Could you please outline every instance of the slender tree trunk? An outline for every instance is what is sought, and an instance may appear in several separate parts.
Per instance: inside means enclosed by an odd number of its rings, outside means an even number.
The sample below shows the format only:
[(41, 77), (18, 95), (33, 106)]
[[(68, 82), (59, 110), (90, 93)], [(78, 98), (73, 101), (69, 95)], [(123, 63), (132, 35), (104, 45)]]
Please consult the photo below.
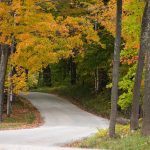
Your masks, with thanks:
[(43, 86), (43, 74), (40, 70), (38, 80), (38, 85), (39, 87)]
[[(13, 84), (12, 77), (14, 72), (14, 68), (12, 64), (10, 66), (10, 71), (8, 75), (9, 81), (8, 93), (7, 100), (7, 116), (9, 117), (11, 113), (11, 103), (13, 100)], [(11, 47), (10, 51), (11, 55), (15, 52), (15, 40), (13, 36), (12, 41)]]
[(100, 89), (100, 70), (98, 66), (95, 70), (95, 92), (98, 93), (99, 93)]
[(76, 63), (72, 57), (71, 58), (71, 84), (74, 85), (76, 84), (77, 77), (76, 70)]
[(66, 60), (64, 59), (62, 59), (63, 66), (62, 70), (63, 69), (62, 73), (63, 75), (63, 80), (65, 80), (67, 75), (67, 67)]
[(104, 89), (102, 88), (105, 88), (108, 82), (108, 77), (107, 73), (105, 69), (101, 68), (99, 71), (99, 90), (100, 92)]
[(146, 10), (147, 14), (146, 21), (147, 21), (146, 25), (147, 29), (145, 35), (144, 42), (145, 40), (144, 46), (145, 44), (146, 56), (146, 68), (145, 83), (144, 96), (143, 113), (143, 119), (142, 134), (146, 136), (150, 136), (150, 0), (148, 0), (147, 3), (147, 12)]
[(117, 107), (118, 93), (118, 89), (119, 73), (120, 57), (121, 40), (122, 18), (122, 0), (117, 0), (117, 8), (116, 17), (117, 15), (116, 20), (116, 37), (115, 42), (114, 55), (113, 70), (112, 79), (113, 77), (112, 81), (112, 85), (111, 98), (111, 111), (110, 120), (109, 131), (109, 135), (110, 137), (114, 137), (115, 135), (116, 118), (117, 116)]
[(8, 80), (10, 80), (9, 83), (10, 84), (8, 88), (7, 102), (7, 116), (9, 117), (11, 113), (11, 103), (13, 100), (13, 86), (11, 78), (12, 76), (12, 71), (10, 71), (8, 76), (9, 76), (10, 79)]
[(9, 50), (7, 46), (5, 45), (1, 45), (1, 56), (0, 71), (0, 122), (2, 122), (2, 118), (3, 108), (3, 104), (4, 92), (4, 88), (5, 78), (7, 66), (8, 60), (8, 56)]
[(49, 64), (47, 67), (43, 69), (43, 85), (47, 86), (51, 86), (52, 85), (51, 80), (51, 69)]
[(97, 93), (97, 67), (95, 70), (95, 93)]
[(146, 46), (145, 48), (146, 44), (145, 46), (146, 39), (145, 37), (147, 30), (147, 15), (150, 15), (147, 12), (147, 7), (148, 5), (146, 4), (142, 21), (141, 39), (140, 49), (138, 57), (139, 57), (138, 59), (138, 63), (136, 73), (134, 86), (133, 93), (132, 107), (131, 114), (131, 118), (130, 129), (133, 130), (137, 130), (139, 127), (139, 110), (140, 94), (140, 90), (142, 78), (142, 76), (144, 65), (145, 54)]
[(27, 82), (28, 80), (29, 74), (29, 70), (27, 69), (25, 69), (26, 79)]
[[(95, 93), (99, 93), (99, 67), (97, 66), (95, 70)], [(95, 19), (94, 26), (94, 30), (97, 31), (98, 29), (98, 23), (97, 18), (97, 14), (95, 14)]]

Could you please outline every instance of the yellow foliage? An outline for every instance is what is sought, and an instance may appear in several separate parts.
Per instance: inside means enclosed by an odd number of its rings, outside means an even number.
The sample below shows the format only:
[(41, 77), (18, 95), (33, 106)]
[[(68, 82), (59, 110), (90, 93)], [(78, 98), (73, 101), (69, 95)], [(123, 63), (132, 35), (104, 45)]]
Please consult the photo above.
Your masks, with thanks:
[[(26, 92), (28, 90), (27, 81), (26, 83), (27, 79), (26, 74), (24, 69), (21, 67), (16, 67), (16, 72), (10, 79), (10, 76), (6, 82), (6, 87), (7, 87), (11, 86), (8, 84), (12, 83), (13, 85), (13, 93), (18, 94), (23, 91)], [(10, 81), (11, 79), (11, 83)]]
[(81, 17), (70, 17), (64, 18), (62, 17), (54, 18), (51, 13), (46, 13), (41, 6), (44, 2), (48, 4), (48, 6), (54, 8), (53, 4), (51, 2), (44, 0), (27, 0), (23, 1), (19, 0), (12, 0), (11, 4), (8, 5), (6, 2), (0, 2), (0, 32), (1, 34), (0, 39), (0, 43), (9, 44), (7, 45), (11, 46), (13, 40), (11, 39), (15, 38), (16, 51), (10, 58), (10, 65), (14, 65), (12, 66), (16, 68), (17, 73), (10, 79), (13, 81), (14, 88), (14, 92), (17, 93), (22, 90), (27, 89), (26, 76), (24, 69), (28, 69), (30, 73), (35, 73), (39, 71), (44, 67), (51, 63), (57, 63), (60, 59), (69, 57), (73, 54), (73, 50), (76, 49), (79, 55), (83, 55), (85, 49), (85, 45), (93, 43), (99, 43), (100, 40), (96, 32), (93, 28), (93, 24), (85, 18)]

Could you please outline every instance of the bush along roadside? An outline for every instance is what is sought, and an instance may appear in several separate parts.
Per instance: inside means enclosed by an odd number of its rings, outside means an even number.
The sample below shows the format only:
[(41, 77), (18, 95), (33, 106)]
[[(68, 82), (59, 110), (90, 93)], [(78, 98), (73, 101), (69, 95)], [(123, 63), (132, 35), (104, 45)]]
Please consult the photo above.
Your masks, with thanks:
[(109, 138), (108, 134), (108, 130), (98, 130), (97, 134), (89, 138), (66, 145), (65, 146), (73, 147), (88, 148), (106, 149), (115, 150), (149, 150), (150, 148), (150, 137), (146, 137), (142, 136), (141, 135), (139, 130), (133, 133), (130, 132), (130, 130), (129, 125), (124, 125), (126, 126), (121, 125), (117, 125), (116, 132), (117, 133), (115, 138)]

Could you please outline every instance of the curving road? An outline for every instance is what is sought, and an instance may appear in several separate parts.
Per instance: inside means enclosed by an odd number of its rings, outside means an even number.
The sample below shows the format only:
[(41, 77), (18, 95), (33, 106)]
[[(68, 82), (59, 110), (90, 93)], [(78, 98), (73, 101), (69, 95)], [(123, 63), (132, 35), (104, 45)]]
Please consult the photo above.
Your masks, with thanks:
[(57, 96), (50, 94), (32, 92), (27, 96), (23, 96), (30, 100), (33, 105), (40, 111), (41, 115), (44, 119), (44, 124), (40, 127), (33, 129), (12, 130), (6, 131), (0, 131), (0, 150), (55, 150), (59, 149), (63, 150), (65, 148), (59, 148), (64, 144), (70, 142), (89, 136), (97, 131), (97, 128), (107, 128), (108, 126), (108, 120), (101, 118), (89, 113), (82, 110), (68, 101)]

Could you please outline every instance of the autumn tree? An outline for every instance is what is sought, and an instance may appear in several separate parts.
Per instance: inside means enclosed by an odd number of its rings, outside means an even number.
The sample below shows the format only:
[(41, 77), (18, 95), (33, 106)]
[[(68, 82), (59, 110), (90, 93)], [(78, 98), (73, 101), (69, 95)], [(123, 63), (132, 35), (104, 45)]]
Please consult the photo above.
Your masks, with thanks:
[[(1, 59), (0, 72), (1, 70), (0, 79), (0, 103), (1, 105), (0, 112), (1, 119), (2, 117), (2, 106), (4, 90), (5, 77), (6, 73), (6, 69), (8, 61), (8, 53), (12, 54), (11, 55), (9, 61), (9, 73), (8, 84), (5, 84), (9, 87), (8, 90), (8, 102), (7, 104), (9, 109), (10, 101), (11, 97), (13, 93), (17, 93), (25, 88), (26, 88), (26, 78), (25, 73), (24, 73), (27, 67), (22, 63), (21, 58), (17, 57), (22, 55), (25, 51), (27, 52), (24, 58), (26, 57), (30, 62), (29, 55), (28, 51), (35, 54), (31, 46), (34, 43), (36, 48), (40, 48), (40, 46), (42, 46), (40, 42), (36, 45), (34, 42), (42, 41), (41, 42), (45, 43), (49, 41), (47, 37), (50, 36), (51, 28), (51, 24), (49, 24), (48, 20), (54, 20), (51, 14), (45, 14), (45, 20), (43, 20), (43, 17), (44, 13), (42, 7), (40, 7), (40, 0), (38, 2), (37, 0), (33, 1), (32, 2), (27, 0), (22, 2), (17, 0), (13, 0), (15, 1), (2, 1), (0, 4), (0, 15), (1, 19), (0, 24), (0, 30), (1, 34), (0, 38), (1, 50)], [(15, 67), (17, 73), (13, 75), (12, 74), (13, 67)], [(48, 47), (48, 46), (52, 45), (51, 41), (49, 45), (44, 45)], [(24, 44), (25, 47), (21, 47), (21, 44)], [(16, 49), (16, 51), (14, 54), (14, 49)], [(29, 48), (30, 45), (30, 50), (25, 48)], [(50, 4), (52, 3), (48, 2), (46, 3)], [(17, 59), (19, 59), (19, 64), (17, 60)], [(52, 49), (51, 48), (52, 46), (48, 48)], [(30, 37), (30, 41), (28, 41), (29, 39)], [(12, 88), (13, 86), (13, 90), (12, 92)], [(41, 64), (43, 63), (42, 61)]]
[(66, 38), (68, 41), (69, 47), (67, 48), (71, 50), (70, 61), (71, 79), (71, 83), (72, 85), (76, 84), (77, 76), (77, 60), (79, 57), (82, 58), (86, 52), (87, 46), (96, 43), (100, 43), (99, 38), (96, 31), (94, 31), (93, 26), (93, 25), (89, 20), (84, 18), (85, 17), (67, 17), (63, 22), (64, 26), (65, 25), (69, 32), (68, 37)]

